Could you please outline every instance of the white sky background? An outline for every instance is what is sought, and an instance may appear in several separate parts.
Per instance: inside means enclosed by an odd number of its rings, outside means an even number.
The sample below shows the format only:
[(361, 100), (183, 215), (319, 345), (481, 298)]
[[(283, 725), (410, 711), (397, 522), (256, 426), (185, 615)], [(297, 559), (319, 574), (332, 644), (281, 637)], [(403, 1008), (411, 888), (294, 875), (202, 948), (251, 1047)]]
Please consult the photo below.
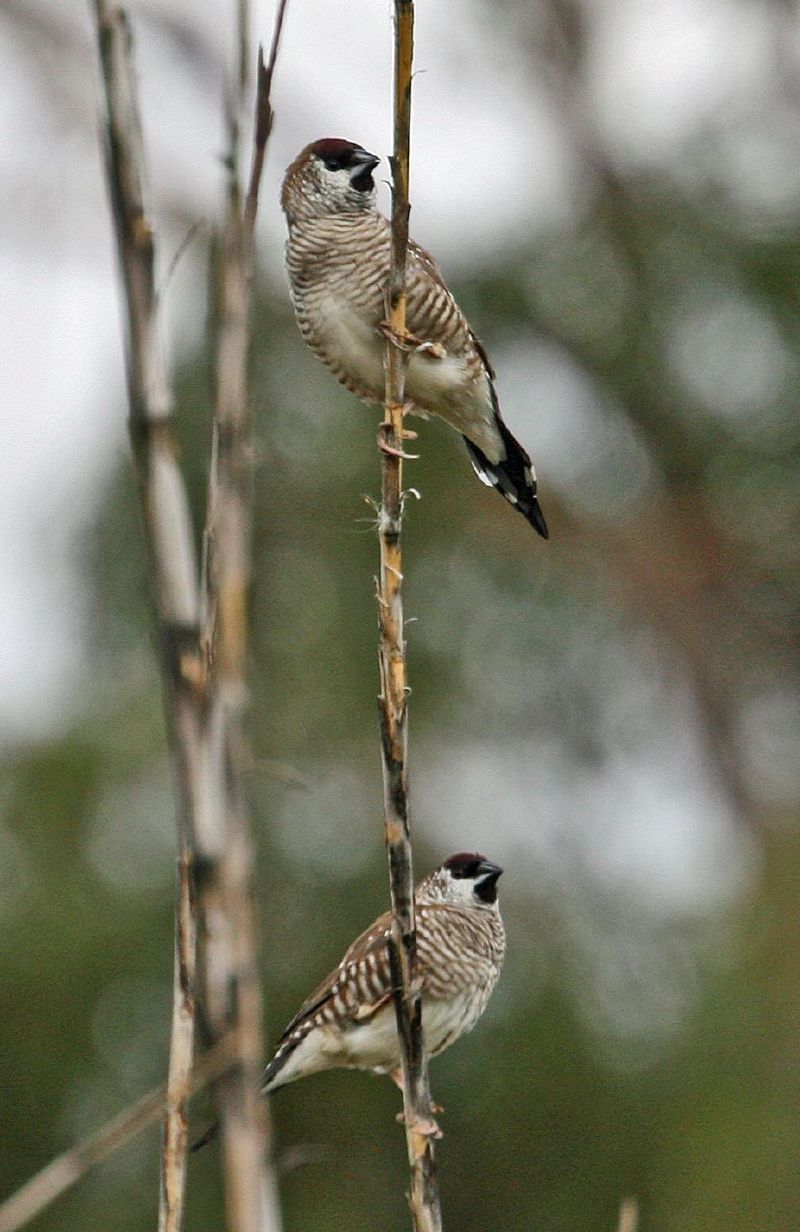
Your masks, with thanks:
[[(29, 63), (11, 39), (0, 42), (2, 92), (0, 282), (4, 327), (0, 340), (3, 410), (0, 437), (0, 740), (12, 743), (52, 729), (71, 715), (71, 693), (85, 672), (85, 598), (75, 566), (79, 530), (94, 513), (102, 479), (125, 448), (123, 378), (115, 265), (93, 121), (95, 61), (86, 5), (43, 0), (39, 8), (57, 14), (75, 44), (68, 58), (54, 56), (48, 70), (77, 106), (74, 127), (55, 111), (53, 81), (31, 80)], [(570, 139), (546, 94), (532, 81), (528, 52), (506, 31), (491, 4), (465, 3), (455, 24), (452, 0), (427, 0), (418, 6), (412, 181), (412, 230), (453, 273), (522, 228), (532, 233), (575, 218), (585, 190)], [(720, 145), (715, 173), (735, 197), (779, 211), (797, 210), (798, 165), (795, 151), (768, 120), (774, 47), (765, 5), (731, 0), (594, 0), (588, 107), (613, 156), (623, 165), (677, 165), (694, 134), (727, 110), (738, 127), (739, 141)], [(333, 8), (329, 0), (291, 0), (275, 91), (278, 118), (262, 192), (261, 258), (281, 262), (284, 228), (275, 200), (281, 170), (304, 143), (322, 135), (347, 136), (382, 154), (391, 147), (391, 117), (386, 64), (390, 46), (390, 5), (342, 0)], [(220, 178), (213, 173), (222, 143), (218, 84), (175, 67), (153, 14), (189, 13), (212, 41), (229, 25), (233, 2), (131, 2), (154, 201), (204, 196), (192, 205), (212, 217)], [(715, 813), (702, 787), (679, 802), (673, 841), (655, 840), (656, 859), (672, 857), (678, 879), (693, 861), (692, 816)], [(204, 303), (186, 261), (170, 286), (173, 336), (186, 345), (203, 327)], [(536, 459), (557, 481), (569, 482), (569, 456), (561, 456), (548, 420), (539, 430), (547, 448)], [(269, 40), (273, 6), (254, 2), (256, 36)], [(727, 823), (723, 817), (702, 850), (716, 858), (716, 839)], [(541, 416), (570, 414), (567, 398)], [(639, 783), (643, 808), (655, 788)], [(632, 816), (621, 820), (625, 834), (636, 831)], [(451, 768), (450, 781), (462, 782), (462, 771)], [(693, 175), (691, 160), (680, 174)]]

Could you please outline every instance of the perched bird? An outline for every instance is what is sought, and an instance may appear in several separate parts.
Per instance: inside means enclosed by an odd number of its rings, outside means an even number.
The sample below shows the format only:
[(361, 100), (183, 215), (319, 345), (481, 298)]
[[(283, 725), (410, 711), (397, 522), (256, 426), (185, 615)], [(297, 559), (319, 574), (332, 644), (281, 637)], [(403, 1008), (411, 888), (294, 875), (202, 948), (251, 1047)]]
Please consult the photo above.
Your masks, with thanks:
[[(387, 295), (390, 266), (390, 223), (376, 208), (373, 172), (381, 159), (349, 141), (328, 137), (308, 145), (286, 170), (280, 200), (288, 222), (287, 264), (296, 316), (305, 341), (336, 378), (366, 403), (383, 403), (385, 337), (389, 333)], [(545, 539), (549, 533), (537, 496), (536, 480), (530, 457), (502, 421), (490, 360), (446, 285), (436, 260), (420, 246), (410, 240), (407, 261), (407, 336), (397, 340), (409, 353), (405, 384), (406, 409), (421, 415), (436, 414), (463, 435), (474, 470), (484, 483), (497, 489)]]
[[(500, 973), (505, 952), (505, 933), (497, 898), (497, 881), (504, 870), (477, 853), (461, 853), (451, 857), (421, 882), (416, 891), (417, 971), (421, 986), (424, 1043), (428, 1057), (437, 1055), (473, 1027), (482, 1014)], [(262, 1089), (265, 1093), (312, 1074), (334, 1068), (362, 1069), (378, 1074), (388, 1073), (399, 1082), (400, 1056), (395, 1017), (389, 950), (391, 914), (386, 912), (354, 941), (339, 964), (309, 997), (286, 1028), (264, 1073)]]
[[(416, 890), (417, 974), (421, 986), (424, 1046), (428, 1057), (437, 1055), (474, 1026), (484, 1010), (500, 974), (505, 950), (505, 930), (499, 911), (496, 883), (504, 870), (478, 853), (456, 853), (422, 881)], [(395, 1016), (389, 946), (392, 913), (386, 912), (352, 943), (340, 963), (308, 998), (286, 1028), (262, 1077), (261, 1092), (269, 1093), (301, 1078), (333, 1068), (358, 1069), (389, 1075), (400, 1085), (401, 1063)], [(216, 1136), (216, 1123), (193, 1146), (194, 1151)]]

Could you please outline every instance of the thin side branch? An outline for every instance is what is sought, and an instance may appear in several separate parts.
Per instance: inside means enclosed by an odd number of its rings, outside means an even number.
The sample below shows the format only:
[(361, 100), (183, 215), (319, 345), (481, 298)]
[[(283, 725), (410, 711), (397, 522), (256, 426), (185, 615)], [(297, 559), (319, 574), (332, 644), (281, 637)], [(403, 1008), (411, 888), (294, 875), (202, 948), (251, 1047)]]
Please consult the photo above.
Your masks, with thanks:
[(268, 62), (264, 64), (263, 49), (259, 46), (257, 90), (253, 161), (245, 206), (244, 227), (251, 246), (257, 210), (259, 189), (267, 143), (272, 130), (274, 112), (271, 103), (272, 80), (279, 50), (288, 0), (279, 0)]
[(382, 492), (379, 522), (380, 564), (378, 596), (381, 740), (384, 793), (384, 819), (392, 903), (392, 959), (396, 986), (395, 1003), (402, 1058), (404, 1112), (411, 1183), (409, 1198), (415, 1232), (441, 1232), (441, 1217), (432, 1141), (438, 1131), (433, 1117), (423, 1039), (421, 1000), (416, 984), (416, 935), (413, 864), (408, 804), (407, 763), (407, 674), (402, 595), (403, 573), (401, 538), (403, 503), (403, 408), (406, 358), (402, 346), (406, 331), (406, 258), (408, 241), (410, 116), (414, 17), (413, 0), (395, 0), (394, 131), (391, 273), (389, 289), (389, 328), (387, 332), (385, 417), (382, 426)]
[[(98, 1164), (126, 1145), (146, 1129), (158, 1121), (170, 1096), (167, 1083), (144, 1096), (111, 1120), (97, 1132), (54, 1159), (0, 1206), (0, 1232), (16, 1232), (36, 1217), (59, 1197), (70, 1189)], [(227, 1037), (200, 1060), (187, 1080), (181, 1095), (184, 1101), (218, 1078), (230, 1067), (233, 1057), (232, 1041)]]

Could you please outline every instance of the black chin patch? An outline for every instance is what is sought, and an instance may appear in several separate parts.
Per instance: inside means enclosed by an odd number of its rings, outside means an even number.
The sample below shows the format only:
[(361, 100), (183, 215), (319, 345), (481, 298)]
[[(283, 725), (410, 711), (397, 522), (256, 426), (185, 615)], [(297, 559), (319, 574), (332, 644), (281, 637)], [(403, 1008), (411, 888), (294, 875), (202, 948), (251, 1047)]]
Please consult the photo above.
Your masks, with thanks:
[(482, 902), (488, 904), (493, 904), (497, 899), (497, 881), (499, 874), (496, 875), (492, 874), (478, 880), (475, 885), (474, 892), (476, 897)]
[(370, 169), (365, 168), (362, 172), (352, 178), (350, 182), (352, 187), (359, 192), (364, 193), (372, 191), (375, 187), (373, 177)]

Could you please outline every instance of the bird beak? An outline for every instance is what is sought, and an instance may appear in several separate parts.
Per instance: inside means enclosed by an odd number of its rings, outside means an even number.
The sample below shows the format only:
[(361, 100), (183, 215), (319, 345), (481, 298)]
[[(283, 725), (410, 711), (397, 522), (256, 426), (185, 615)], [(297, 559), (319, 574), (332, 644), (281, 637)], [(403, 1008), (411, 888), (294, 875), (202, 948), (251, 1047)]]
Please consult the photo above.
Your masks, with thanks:
[(362, 149), (352, 151), (351, 160), (351, 165), (360, 172), (364, 171), (371, 172), (381, 161), (379, 157)]
[(374, 188), (374, 182), (371, 173), (380, 161), (380, 158), (362, 149), (352, 151), (351, 160), (351, 167), (350, 184), (358, 192), (371, 192)]
[(502, 867), (488, 860), (482, 860), (479, 866), (477, 879), (481, 884), (490, 883), (497, 880), (502, 875), (504, 871)]
[(497, 903), (497, 881), (504, 871), (500, 866), (488, 860), (482, 859), (478, 867), (474, 882), (474, 894), (478, 901), (488, 906)]

